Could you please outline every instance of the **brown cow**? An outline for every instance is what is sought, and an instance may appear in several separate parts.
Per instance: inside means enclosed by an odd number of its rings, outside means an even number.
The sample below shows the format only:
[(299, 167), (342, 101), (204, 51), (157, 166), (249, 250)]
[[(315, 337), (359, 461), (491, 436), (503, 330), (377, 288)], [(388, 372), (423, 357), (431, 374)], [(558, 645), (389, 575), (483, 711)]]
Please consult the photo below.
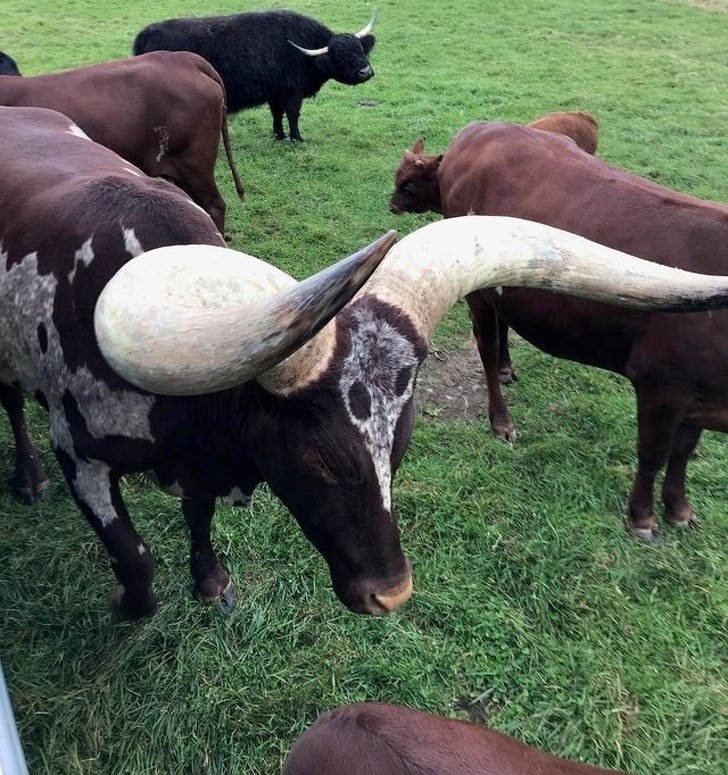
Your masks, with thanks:
[(0, 76), (0, 105), (20, 107), (43, 107), (56, 110), (68, 116), (92, 139), (114, 151), (150, 176), (167, 178), (188, 193), (193, 200), (209, 214), (223, 235), (225, 203), (215, 183), (214, 168), (221, 136), (238, 195), (243, 198), (244, 190), (232, 158), (228, 130), (224, 87), (218, 74), (205, 59), (189, 52), (168, 52), (164, 51), (131, 58), (32, 77)]
[(528, 124), (528, 126), (546, 131), (551, 131), (569, 137), (583, 150), (592, 155), (596, 153), (598, 138), (598, 124), (591, 114), (581, 111), (574, 112), (557, 112), (548, 114)]
[[(439, 166), (444, 154), (424, 155), (424, 140), (418, 139), (410, 151), (406, 151), (395, 175), (395, 190), (390, 201), (390, 209), (393, 213), (433, 211), (442, 212), (438, 174)], [(548, 114), (532, 122), (527, 126), (568, 136), (584, 151), (594, 155), (597, 146), (598, 128), (596, 120), (587, 112), (561, 112)], [(499, 356), (497, 374), (500, 383), (508, 384), (516, 380), (517, 376), (510, 357), (508, 342), (508, 325), (500, 319), (498, 328), (499, 344)], [(508, 440), (515, 440), (515, 429), (511, 428), (505, 435)]]
[(285, 763), (282, 775), (626, 775), (614, 770), (605, 770), (569, 761), (535, 749), (502, 733), (467, 722), (434, 715), (406, 707), (380, 703), (353, 703), (322, 714), (294, 744)]
[[(549, 292), (503, 288), (500, 292), (482, 291), (467, 296), (489, 392), (489, 414), (494, 431), (502, 437), (512, 437), (513, 429), (498, 382), (499, 344), (503, 339), (498, 320), (503, 319), (528, 341), (550, 354), (610, 370), (628, 377), (636, 391), (638, 422), (638, 469), (628, 502), (628, 527), (636, 536), (650, 542), (659, 538), (653, 507), (654, 480), (659, 471), (666, 466), (662, 495), (667, 522), (693, 527), (698, 523), (685, 493), (686, 464), (704, 428), (728, 431), (728, 317), (723, 313), (674, 316), (669, 314), (631, 311), (571, 299)], [(419, 181), (399, 169), (391, 209), (424, 211), (428, 205), (448, 218), (468, 213), (514, 216), (554, 226), (651, 261), (709, 274), (720, 274), (728, 264), (728, 207), (669, 190), (592, 157), (558, 135), (516, 125), (481, 122), (469, 125), (459, 132), (437, 166), (438, 192), (434, 196), (430, 173)], [(413, 170), (412, 160), (405, 159), (402, 166)]]

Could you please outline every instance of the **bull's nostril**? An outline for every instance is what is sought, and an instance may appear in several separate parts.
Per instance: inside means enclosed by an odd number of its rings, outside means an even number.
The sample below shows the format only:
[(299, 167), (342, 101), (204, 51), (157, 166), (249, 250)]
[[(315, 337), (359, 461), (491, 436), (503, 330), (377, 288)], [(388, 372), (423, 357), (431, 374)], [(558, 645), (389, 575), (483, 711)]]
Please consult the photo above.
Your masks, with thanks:
[(371, 67), (367, 66), (368, 67), (361, 68), (358, 73), (360, 77), (364, 79), (369, 78), (373, 75), (373, 71)]

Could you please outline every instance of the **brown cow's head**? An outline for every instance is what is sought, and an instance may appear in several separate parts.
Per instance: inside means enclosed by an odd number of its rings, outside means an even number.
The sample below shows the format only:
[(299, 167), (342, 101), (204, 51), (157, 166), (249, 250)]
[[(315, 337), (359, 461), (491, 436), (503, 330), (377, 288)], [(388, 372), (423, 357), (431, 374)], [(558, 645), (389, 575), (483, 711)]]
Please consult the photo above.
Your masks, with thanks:
[(424, 156), (424, 141), (420, 138), (414, 144), (411, 150), (405, 151), (403, 158), (395, 173), (395, 188), (390, 201), (390, 211), (395, 214), (401, 214), (405, 212), (421, 213), (429, 211), (442, 212), (438, 175), (438, 169), (444, 154), (432, 156)]

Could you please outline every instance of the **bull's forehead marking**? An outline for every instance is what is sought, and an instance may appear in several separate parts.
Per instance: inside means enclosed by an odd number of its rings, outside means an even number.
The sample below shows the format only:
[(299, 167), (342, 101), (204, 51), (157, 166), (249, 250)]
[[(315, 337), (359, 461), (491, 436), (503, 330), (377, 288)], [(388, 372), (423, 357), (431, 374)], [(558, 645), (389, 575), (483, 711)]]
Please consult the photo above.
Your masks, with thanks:
[(366, 448), (371, 456), (379, 484), (384, 508), (391, 513), (391, 455), (396, 425), (406, 404), (412, 395), (418, 362), (414, 344), (387, 321), (377, 316), (369, 308), (360, 308), (353, 314), (351, 330), (351, 349), (343, 364), (339, 385), (343, 402), (350, 420), (362, 435)]

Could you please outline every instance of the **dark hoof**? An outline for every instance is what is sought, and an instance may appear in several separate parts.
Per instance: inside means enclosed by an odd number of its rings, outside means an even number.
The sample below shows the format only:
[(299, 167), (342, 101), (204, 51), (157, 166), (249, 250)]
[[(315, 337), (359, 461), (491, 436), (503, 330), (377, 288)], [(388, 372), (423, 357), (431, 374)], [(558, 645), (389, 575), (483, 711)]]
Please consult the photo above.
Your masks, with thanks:
[(198, 592), (199, 599), (204, 603), (216, 605), (225, 616), (233, 611), (237, 601), (237, 593), (232, 580), (229, 580), (227, 585), (219, 594), (212, 596), (203, 595)]
[(657, 527), (644, 528), (634, 527), (627, 524), (627, 528), (632, 535), (633, 536), (644, 543), (651, 546), (659, 546), (662, 542), (662, 537)]
[(50, 479), (46, 479), (33, 486), (12, 484), (12, 489), (17, 499), (26, 505), (30, 505), (36, 501), (43, 498), (47, 492), (50, 486)]
[(504, 369), (498, 371), (498, 377), (499, 383), (503, 385), (507, 385), (512, 384), (518, 381), (518, 377), (515, 370), (508, 369)]
[(514, 443), (517, 439), (517, 432), (514, 425), (510, 424), (499, 426), (492, 426), (493, 433), (500, 439), (508, 443)]
[(686, 520), (674, 521), (668, 521), (668, 524), (684, 530), (697, 530), (700, 526), (700, 522), (694, 514), (693, 516)]
[(152, 590), (137, 599), (133, 599), (120, 584), (112, 601), (112, 606), (116, 613), (124, 619), (133, 620), (153, 615), (157, 609), (157, 597)]

